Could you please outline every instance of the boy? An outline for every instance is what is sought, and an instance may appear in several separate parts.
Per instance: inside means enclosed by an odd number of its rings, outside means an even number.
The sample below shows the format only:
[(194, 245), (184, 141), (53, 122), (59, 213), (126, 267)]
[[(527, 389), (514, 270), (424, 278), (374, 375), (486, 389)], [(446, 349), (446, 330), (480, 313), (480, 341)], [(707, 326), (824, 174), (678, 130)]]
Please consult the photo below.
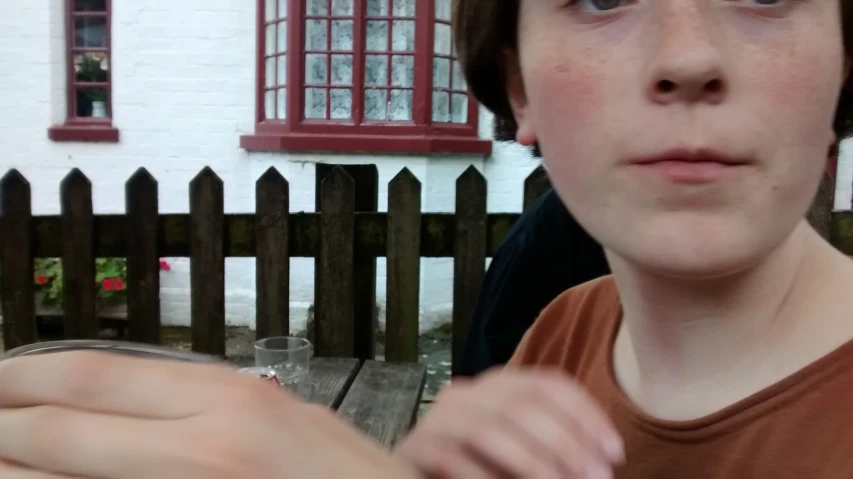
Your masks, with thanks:
[[(847, 405), (853, 391), (853, 264), (819, 236), (803, 219), (834, 146), (849, 133), (851, 110), (847, 67), (853, 48), (853, 2), (837, 0), (455, 0), (457, 47), (474, 94), (509, 126), (506, 132), (523, 145), (539, 143), (555, 189), (579, 222), (604, 247), (613, 275), (570, 289), (550, 304), (528, 332), (505, 371), (451, 387), (397, 452), (430, 477), (611, 477), (626, 478), (853, 477), (853, 409)], [(556, 373), (556, 369), (574, 378), (569, 385)]]

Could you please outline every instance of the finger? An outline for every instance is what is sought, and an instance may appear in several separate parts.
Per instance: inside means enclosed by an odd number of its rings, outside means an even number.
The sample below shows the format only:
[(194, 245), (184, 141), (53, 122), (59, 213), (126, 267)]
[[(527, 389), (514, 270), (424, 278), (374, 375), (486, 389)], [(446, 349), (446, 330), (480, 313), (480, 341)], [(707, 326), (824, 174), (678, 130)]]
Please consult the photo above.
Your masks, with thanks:
[(576, 430), (576, 436), (581, 437), (586, 444), (595, 444), (604, 456), (616, 464), (624, 462), (624, 445), (620, 435), (612, 422), (588, 393), (572, 381), (566, 379), (565, 375), (546, 372), (540, 372), (530, 377), (531, 382), (530, 389), (534, 394), (556, 408), (565, 424), (570, 425)]
[(471, 455), (467, 454), (461, 449), (441, 440), (419, 440), (410, 447), (406, 446), (400, 448), (395, 454), (413, 466), (424, 476), (433, 479), (492, 479), (500, 476), (500, 471), (492, 467), (486, 462), (474, 460)]
[(176, 440), (166, 432), (162, 425), (169, 422), (113, 416), (47, 406), (0, 410), (0, 458), (34, 469), (73, 476), (105, 478), (127, 478), (129, 470), (137, 477), (155, 477), (152, 467), (162, 468), (169, 466), (163, 463), (164, 458), (174, 457), (174, 445)]
[(35, 470), (0, 461), (0, 476), (4, 479), (72, 479), (74, 476), (60, 475), (47, 472)]
[(85, 351), (29, 356), (0, 361), (0, 407), (25, 407), (49, 404), (106, 413), (165, 419), (177, 419), (191, 416), (221, 401), (223, 384), (249, 384), (254, 378), (236, 375), (232, 370), (222, 366), (202, 365), (174, 361), (143, 359), (114, 354)]
[(525, 404), (513, 410), (502, 410), (502, 420), (512, 424), (517, 430), (517, 434), (536, 451), (549, 457), (548, 461), (557, 464), (561, 471), (561, 477), (612, 477), (611, 461), (602, 454), (599, 448), (577, 432), (576, 428), (558, 421), (543, 408), (533, 404)]

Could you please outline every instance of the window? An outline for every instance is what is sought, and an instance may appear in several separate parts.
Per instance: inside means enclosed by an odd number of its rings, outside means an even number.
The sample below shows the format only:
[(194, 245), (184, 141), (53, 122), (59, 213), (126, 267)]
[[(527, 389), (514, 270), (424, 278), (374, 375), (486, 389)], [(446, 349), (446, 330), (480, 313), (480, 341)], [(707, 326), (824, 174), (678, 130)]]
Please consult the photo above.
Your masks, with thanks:
[(111, 77), (111, 0), (65, 0), (66, 18), (66, 80), (67, 118), (64, 124), (50, 128), (49, 137), (56, 141), (118, 141), (118, 130), (112, 126)]
[(256, 133), (241, 138), (241, 146), (248, 150), (319, 150), (332, 151), (489, 153), (492, 143), (477, 137), (478, 104), (468, 93), (452, 44), (450, 22), (451, 0), (258, 0), (257, 106)]

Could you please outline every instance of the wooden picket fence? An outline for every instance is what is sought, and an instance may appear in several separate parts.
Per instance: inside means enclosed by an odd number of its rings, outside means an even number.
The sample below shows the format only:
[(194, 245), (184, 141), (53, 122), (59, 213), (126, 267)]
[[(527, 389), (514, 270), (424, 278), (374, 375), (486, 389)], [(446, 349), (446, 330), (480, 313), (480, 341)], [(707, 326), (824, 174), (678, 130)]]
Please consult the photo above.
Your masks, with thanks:
[[(483, 279), (486, 258), (493, 253), (519, 215), (504, 213), (486, 214), (487, 186), (484, 178), (473, 165), (457, 179), (455, 213), (421, 213), (421, 183), (405, 168), (388, 185), (388, 213), (375, 212), (378, 178), (375, 165), (357, 165), (368, 169), (321, 165), (325, 173), (317, 193), (318, 213), (289, 213), (289, 183), (272, 167), (256, 181), (256, 212), (252, 214), (224, 214), (223, 181), (207, 167), (189, 183), (190, 214), (159, 214), (157, 181), (144, 169), (139, 170), (127, 181), (125, 215), (93, 215), (91, 183), (80, 170), (72, 170), (60, 184), (61, 215), (32, 216), (30, 183), (14, 169), (0, 179), (0, 300), (2, 304), (4, 348), (8, 349), (38, 341), (35, 315), (33, 258), (61, 257), (63, 269), (63, 335), (69, 339), (96, 338), (98, 333), (94, 260), (100, 257), (127, 257), (127, 338), (133, 342), (160, 343), (160, 257), (190, 257), (191, 270), (191, 342), (194, 351), (224, 356), (226, 335), (224, 263), (225, 257), (256, 257), (257, 336), (288, 334), (290, 257), (315, 257), (315, 351), (318, 356), (374, 357), (376, 257), (387, 257), (386, 361), (418, 361), (420, 261), (421, 257), (454, 257), (452, 352), (454, 366), (458, 363)], [(853, 212), (834, 212), (829, 216), (826, 201), (813, 208), (815, 220), (838, 248), (853, 255)], [(524, 182), (524, 203), (526, 207), (550, 186), (543, 169), (538, 168)]]
[[(272, 167), (256, 182), (256, 212), (252, 214), (224, 214), (223, 181), (207, 167), (189, 183), (190, 214), (159, 214), (157, 181), (142, 168), (127, 181), (125, 215), (93, 215), (91, 183), (80, 170), (72, 170), (60, 184), (61, 215), (32, 216), (30, 183), (16, 170), (9, 171), (0, 181), (0, 296), (3, 318), (3, 337), (6, 349), (38, 341), (35, 315), (33, 258), (60, 257), (63, 263), (63, 337), (73, 340), (97, 337), (95, 257), (127, 257), (127, 336), (130, 341), (160, 343), (159, 258), (164, 257), (190, 257), (191, 281), (191, 342), (194, 351), (224, 356), (226, 339), (224, 261), (226, 257), (256, 257), (257, 336), (288, 334), (290, 257), (314, 257), (316, 262), (314, 339), (316, 355), (373, 358), (375, 340), (375, 257), (387, 257), (386, 359), (392, 361), (418, 361), (420, 257), (454, 257), (453, 316), (453, 360), (457, 363), (474, 311), (487, 257), (495, 250), (519, 214), (486, 214), (487, 186), (484, 178), (473, 165), (456, 180), (456, 213), (421, 213), (421, 183), (405, 168), (388, 185), (388, 213), (355, 211), (356, 198), (365, 194), (342, 167), (334, 167), (322, 181), (318, 194), (319, 213), (289, 213), (289, 183)], [(550, 185), (541, 167), (525, 180), (524, 203), (528, 204)], [(372, 193), (375, 207), (375, 180)]]

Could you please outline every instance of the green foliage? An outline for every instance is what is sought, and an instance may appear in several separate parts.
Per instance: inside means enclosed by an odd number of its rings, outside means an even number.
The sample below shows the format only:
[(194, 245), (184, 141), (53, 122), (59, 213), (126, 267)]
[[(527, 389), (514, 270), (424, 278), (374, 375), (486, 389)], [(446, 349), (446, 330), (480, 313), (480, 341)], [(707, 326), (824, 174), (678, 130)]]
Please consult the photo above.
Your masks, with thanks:
[[(110, 301), (123, 301), (126, 297), (127, 264), (125, 258), (96, 258), (95, 265), (96, 299)], [(36, 300), (38, 304), (61, 304), (63, 297), (63, 273), (61, 260), (57, 258), (39, 258), (34, 261), (34, 283), (36, 287)], [(161, 260), (160, 265), (161, 270), (169, 271), (170, 267), (167, 262)]]

